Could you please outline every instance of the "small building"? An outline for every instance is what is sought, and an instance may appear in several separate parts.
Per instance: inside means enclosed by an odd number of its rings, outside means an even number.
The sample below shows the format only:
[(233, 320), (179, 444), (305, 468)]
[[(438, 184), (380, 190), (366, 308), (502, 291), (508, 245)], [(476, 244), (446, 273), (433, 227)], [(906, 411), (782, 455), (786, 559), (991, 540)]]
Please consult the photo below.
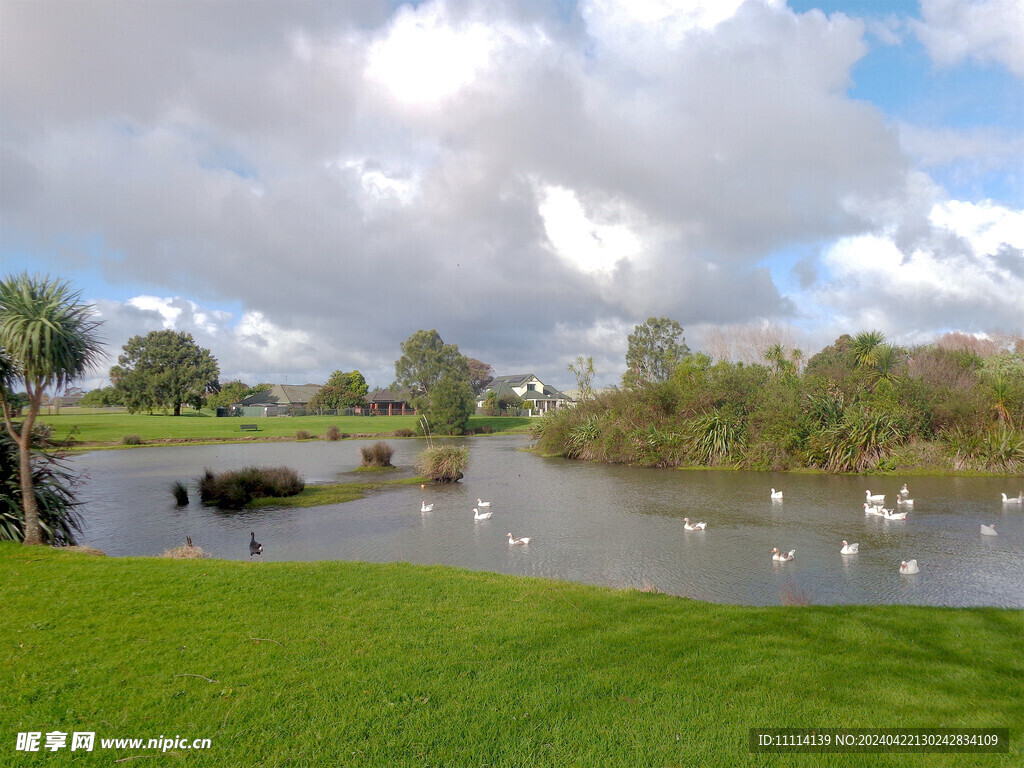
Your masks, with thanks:
[(572, 398), (551, 386), (546, 385), (533, 374), (499, 376), (494, 378), (476, 398), (477, 408), (482, 410), (490, 393), (494, 392), (497, 398), (513, 394), (521, 399), (531, 412), (531, 415), (541, 415), (557, 408), (573, 404)]
[(273, 384), (269, 390), (256, 393), (245, 398), (238, 403), (232, 405), (232, 412), (248, 417), (275, 416), (288, 415), (294, 411), (304, 411), (310, 401), (321, 389), (321, 385), (312, 384), (300, 385)]
[(381, 389), (373, 389), (366, 397), (367, 405), (361, 412), (373, 415), (415, 415), (417, 411), (408, 404), (412, 394), (411, 390), (403, 390)]

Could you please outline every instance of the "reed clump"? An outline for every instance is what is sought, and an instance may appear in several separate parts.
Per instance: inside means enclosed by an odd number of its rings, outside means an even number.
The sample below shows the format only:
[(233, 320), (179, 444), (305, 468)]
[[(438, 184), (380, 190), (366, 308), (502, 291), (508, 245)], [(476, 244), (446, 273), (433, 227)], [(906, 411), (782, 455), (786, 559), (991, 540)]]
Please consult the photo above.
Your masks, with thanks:
[(176, 501), (178, 507), (186, 506), (190, 503), (188, 489), (186, 485), (180, 481), (175, 481), (171, 487), (171, 491)]
[(299, 494), (305, 487), (304, 479), (294, 470), (286, 467), (265, 467), (251, 466), (246, 468), (216, 474), (207, 469), (202, 477), (197, 480), (202, 503), (229, 509), (240, 509), (256, 498), (293, 496)]
[(295, 431), (295, 440), (308, 440), (312, 438), (312, 435), (309, 431), (302, 429)]
[(324, 439), (328, 441), (337, 441), (342, 439), (345, 437), (345, 433), (341, 432), (337, 426), (332, 424), (325, 430)]
[(203, 559), (211, 556), (198, 546), (185, 544), (164, 551), (161, 556), (165, 558), (180, 559)]
[(379, 441), (369, 446), (365, 446), (360, 448), (362, 459), (361, 466), (368, 467), (392, 467), (391, 459), (395, 450), (385, 442)]
[(444, 483), (456, 482), (464, 476), (463, 472), (468, 464), (468, 448), (464, 446), (442, 445), (437, 445), (428, 448), (417, 457), (416, 464), (417, 472), (422, 476), (433, 482)]
[(140, 435), (133, 434), (131, 435), (124, 435), (120, 441), (122, 445), (134, 446), (138, 446), (143, 444), (144, 442)]

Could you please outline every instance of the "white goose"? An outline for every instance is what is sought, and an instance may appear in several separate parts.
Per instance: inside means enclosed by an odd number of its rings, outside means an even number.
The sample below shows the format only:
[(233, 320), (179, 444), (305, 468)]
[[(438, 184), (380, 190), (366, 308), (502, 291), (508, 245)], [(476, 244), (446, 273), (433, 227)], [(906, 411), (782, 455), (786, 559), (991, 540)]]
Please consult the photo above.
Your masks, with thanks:
[(883, 512), (881, 508), (866, 503), (862, 506), (864, 506), (865, 515), (874, 516), (882, 516)]
[(688, 517), (684, 517), (684, 529), (693, 531), (694, 530), (706, 530), (706, 522), (699, 522), (691, 524)]
[(1004, 493), (1001, 494), (1003, 504), (1020, 504), (1024, 503), (1024, 491), (1017, 497), (1009, 497)]
[(477, 521), (489, 519), (492, 516), (493, 512), (489, 511), (481, 513), (477, 508), (473, 508), (474, 518)]
[(847, 555), (852, 554), (858, 554), (859, 543), (848, 544), (846, 540), (842, 540), (841, 554)]
[(982, 524), (980, 527), (980, 532), (982, 535), (993, 536), (998, 536), (997, 532), (994, 526), (990, 526)]
[(490, 507), (492, 502), (488, 501), (482, 501), (482, 500), (478, 498), (478, 507)]
[(777, 548), (773, 548), (772, 552), (773, 556), (773, 561), (779, 561), (784, 562), (793, 560), (795, 555), (795, 549), (785, 553), (780, 552)]
[(773, 500), (783, 500), (783, 493), (781, 490), (777, 491), (772, 487), (770, 498)]
[(906, 483), (904, 483), (899, 493), (904, 497), (908, 496), (910, 492)]
[(870, 490), (866, 490), (866, 498), (867, 502), (872, 503), (878, 503), (880, 504), (884, 502), (885, 498), (885, 494), (877, 495), (872, 495)]
[(906, 520), (908, 512), (893, 512), (893, 510), (888, 510), (882, 509), (884, 519), (889, 520)]
[(900, 573), (908, 575), (917, 574), (919, 570), (916, 558), (908, 561), (901, 561), (900, 568)]
[(512, 533), (510, 532), (507, 534), (508, 538), (508, 542), (509, 546), (518, 545), (528, 545), (530, 538), (528, 537), (518, 538), (514, 538)]
[(421, 504), (421, 513), (426, 513), (432, 511), (434, 504), (427, 504), (424, 500)]
[(914, 499), (905, 498), (897, 497), (897, 506), (908, 506), (912, 507), (914, 504)]

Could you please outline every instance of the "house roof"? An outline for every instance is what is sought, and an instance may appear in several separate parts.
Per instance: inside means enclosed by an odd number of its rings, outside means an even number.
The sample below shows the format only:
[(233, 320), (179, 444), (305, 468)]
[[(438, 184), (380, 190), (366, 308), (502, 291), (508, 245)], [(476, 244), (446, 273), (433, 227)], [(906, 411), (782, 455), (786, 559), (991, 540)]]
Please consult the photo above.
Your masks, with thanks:
[(477, 396), (477, 401), (483, 401), (492, 390), (498, 398), (504, 395), (514, 395), (523, 400), (535, 401), (540, 400), (572, 400), (572, 398), (553, 387), (541, 383), (541, 389), (537, 391), (527, 390), (521, 396), (514, 392), (513, 387), (523, 386), (532, 380), (540, 381), (533, 373), (527, 374), (494, 377), (486, 389)]
[(321, 385), (310, 384), (304, 385), (289, 385), (275, 384), (268, 390), (251, 395), (241, 400), (239, 404), (243, 406), (274, 405), (307, 405), (314, 395), (321, 389)]
[(408, 389), (397, 390), (377, 388), (370, 392), (366, 397), (368, 403), (407, 402), (413, 395), (412, 391)]

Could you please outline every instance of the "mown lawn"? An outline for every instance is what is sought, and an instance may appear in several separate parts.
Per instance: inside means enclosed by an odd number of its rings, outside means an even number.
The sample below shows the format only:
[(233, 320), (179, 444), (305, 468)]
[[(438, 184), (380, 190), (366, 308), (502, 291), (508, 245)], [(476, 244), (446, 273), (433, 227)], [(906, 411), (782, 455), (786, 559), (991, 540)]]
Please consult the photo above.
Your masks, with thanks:
[[(713, 605), (664, 596), (437, 567), (344, 562), (258, 563), (102, 557), (0, 544), (0, 691), (0, 763), (15, 765), (109, 764), (129, 757), (143, 765), (262, 766), (1005, 766), (1021, 765), (1024, 611), (898, 607), (746, 607)], [(1010, 755), (914, 754), (751, 754), (746, 746), (750, 727), (1009, 727), (1013, 741)], [(212, 739), (210, 751), (172, 750), (161, 757), (142, 749), (25, 755), (14, 752), (17, 732), (96, 731), (97, 738), (177, 736)]]
[[(126, 435), (137, 435), (144, 440), (188, 439), (197, 441), (208, 440), (283, 437), (294, 437), (297, 430), (303, 430), (320, 439), (332, 424), (343, 434), (391, 435), (398, 429), (416, 429), (416, 416), (318, 416), (255, 418), (238, 417), (218, 418), (208, 411), (185, 411), (182, 416), (135, 414), (119, 412), (91, 412), (86, 409), (63, 409), (59, 415), (42, 414), (39, 420), (52, 426), (55, 440), (65, 440), (70, 436), (78, 442), (118, 444)], [(469, 426), (473, 430), (489, 426), (495, 433), (526, 432), (532, 420), (526, 417), (497, 417), (471, 416)], [(259, 430), (254, 432), (242, 432), (239, 425), (243, 424), (258, 424)]]

